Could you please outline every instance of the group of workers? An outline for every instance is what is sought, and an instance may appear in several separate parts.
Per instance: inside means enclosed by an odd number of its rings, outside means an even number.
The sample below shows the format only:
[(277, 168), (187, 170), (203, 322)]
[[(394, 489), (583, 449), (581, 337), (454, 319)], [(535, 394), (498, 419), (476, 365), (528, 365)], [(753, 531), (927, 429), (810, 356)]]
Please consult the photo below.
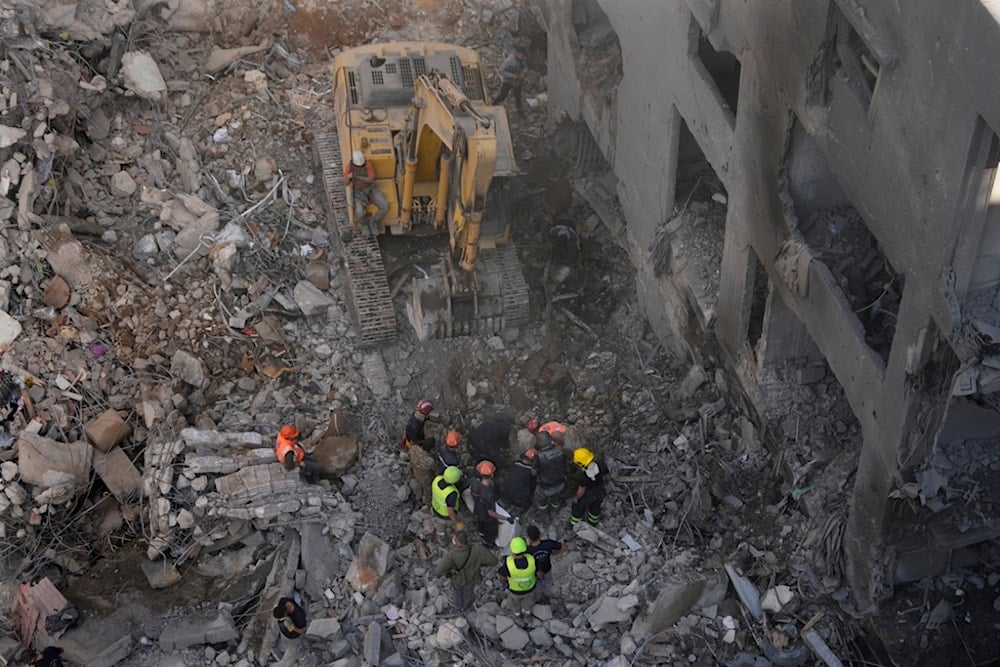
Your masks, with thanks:
[(568, 453), (565, 448), (566, 425), (555, 421), (540, 424), (533, 418), (510, 439), (516, 458), (498, 478), (497, 463), (504, 458), (501, 451), (492, 460), (484, 458), (474, 462), (473, 472), (468, 476), (462, 470), (460, 449), (464, 439), (456, 430), (449, 430), (441, 443), (426, 435), (424, 426), (429, 422), (443, 423), (443, 419), (434, 412), (433, 401), (421, 399), (407, 422), (401, 444), (410, 454), (411, 471), (419, 486), (430, 491), (430, 505), (436, 516), (450, 520), (455, 529), (464, 530), (464, 523), (460, 518), (461, 494), (466, 487), (470, 490), (473, 502), (473, 513), (479, 535), (486, 546), (494, 546), (500, 523), (509, 521), (509, 515), (497, 508), (498, 499), (518, 514), (528, 511), (533, 501), (538, 510), (555, 510), (562, 506), (567, 488), (575, 488), (569, 521), (570, 527), (584, 520), (594, 525), (600, 521), (602, 503), (606, 495), (607, 465), (588, 447), (579, 447)]

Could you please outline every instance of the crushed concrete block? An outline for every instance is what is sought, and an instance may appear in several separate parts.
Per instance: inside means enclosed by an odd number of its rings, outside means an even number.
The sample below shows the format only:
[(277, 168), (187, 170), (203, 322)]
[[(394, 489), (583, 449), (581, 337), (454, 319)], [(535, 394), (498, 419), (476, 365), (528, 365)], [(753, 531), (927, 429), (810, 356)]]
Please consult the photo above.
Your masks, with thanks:
[(87, 422), (84, 426), (84, 432), (91, 444), (102, 452), (107, 452), (131, 436), (132, 430), (117, 411), (109, 409)]
[(140, 493), (142, 486), (142, 477), (125, 452), (118, 447), (106, 452), (98, 451), (93, 454), (92, 467), (117, 500), (123, 504)]
[(664, 583), (655, 599), (649, 606), (645, 614), (640, 615), (633, 623), (630, 633), (637, 641), (653, 635), (657, 635), (673, 625), (696, 604), (702, 594), (706, 581), (702, 578), (690, 578), (688, 579), (677, 579)]
[(179, 621), (168, 624), (161, 634), (159, 640), (160, 648), (165, 651), (174, 651), (198, 645), (228, 642), (238, 638), (239, 634), (233, 624), (232, 620), (227, 613), (220, 612), (216, 615)]
[(121, 72), (126, 88), (137, 96), (156, 101), (160, 100), (163, 94), (167, 89), (167, 85), (160, 71), (156, 62), (149, 54), (139, 51), (125, 53), (122, 57), (122, 67)]
[(689, 370), (687, 375), (678, 388), (677, 393), (680, 398), (686, 399), (691, 398), (700, 386), (709, 379), (701, 364), (695, 364)]
[(376, 590), (387, 568), (390, 547), (387, 543), (367, 531), (362, 537), (358, 546), (355, 558), (351, 563), (346, 576), (347, 580), (356, 591), (366, 594)]
[(380, 661), (382, 634), (380, 624), (374, 621), (369, 624), (364, 637), (363, 654), (363, 664), (372, 667), (379, 665)]
[(154, 589), (159, 589), (168, 587), (181, 580), (181, 575), (172, 562), (165, 559), (144, 562), (141, 566), (149, 584)]
[(282, 494), (295, 492), (302, 488), (303, 484), (296, 474), (289, 477), (281, 464), (274, 462), (273, 464), (248, 466), (231, 474), (216, 478), (214, 482), (216, 491), (221, 494), (229, 496), (253, 497), (266, 495), (275, 497)]
[(326, 293), (320, 290), (307, 280), (302, 280), (297, 283), (293, 289), (293, 297), (297, 306), (298, 306), (304, 315), (309, 316), (324, 312), (331, 306), (337, 302)]
[(552, 638), (542, 625), (533, 629), (529, 633), (530, 640), (536, 647), (545, 648), (551, 646), (553, 642)]
[(87, 664), (87, 667), (112, 667), (127, 657), (131, 651), (133, 646), (133, 641), (130, 634), (126, 634), (103, 651)]
[(338, 620), (334, 618), (318, 618), (309, 622), (308, 628), (306, 634), (324, 639), (330, 639), (335, 638), (341, 633), (341, 626)]
[(506, 629), (499, 637), (505, 649), (512, 651), (519, 651), (524, 649), (530, 640), (529, 634), (523, 629), (513, 624), (511, 627)]
[(338, 473), (347, 470), (357, 458), (359, 449), (355, 438), (347, 436), (326, 436), (317, 443), (312, 455), (319, 464), (327, 469)]
[(83, 487), (89, 482), (93, 450), (89, 443), (81, 441), (70, 443), (60, 442), (35, 434), (23, 432), (17, 442), (19, 471), (24, 482), (44, 488), (72, 482), (78, 487)]
[(638, 603), (638, 597), (633, 594), (619, 598), (605, 595), (588, 607), (584, 614), (593, 630), (600, 631), (605, 625), (622, 622), (631, 618), (632, 611)]
[(175, 377), (194, 387), (203, 387), (207, 380), (207, 373), (205, 364), (200, 358), (190, 353), (183, 350), (177, 350), (171, 358), (170, 374)]
[(431, 643), (437, 648), (447, 650), (455, 647), (462, 643), (465, 639), (461, 630), (451, 621), (447, 621), (440, 625)]
[(22, 326), (19, 321), (10, 316), (7, 312), (0, 310), (0, 345), (10, 345), (17, 339), (22, 332)]
[(333, 581), (340, 562), (340, 557), (329, 536), (323, 534), (323, 525), (316, 523), (306, 523), (299, 526), (299, 532), (301, 539), (301, 559), (302, 567), (308, 574), (307, 582), (305, 588), (312, 599), (321, 599), (324, 590)]

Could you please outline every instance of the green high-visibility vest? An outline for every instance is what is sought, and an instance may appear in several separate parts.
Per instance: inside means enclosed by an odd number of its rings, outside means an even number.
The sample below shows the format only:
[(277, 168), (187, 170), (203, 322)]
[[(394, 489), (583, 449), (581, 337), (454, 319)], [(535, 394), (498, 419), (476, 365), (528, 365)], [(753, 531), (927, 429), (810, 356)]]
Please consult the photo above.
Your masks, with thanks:
[[(518, 556), (511, 555), (506, 557), (506, 564), (509, 575), (508, 580), (509, 589), (513, 592), (526, 592), (532, 590), (536, 584), (536, 565), (534, 557), (530, 554), (522, 554)], [(523, 568), (517, 567), (515, 561), (521, 558), (525, 559), (526, 562)]]
[(448, 517), (448, 497), (454, 492), (454, 499), (453, 504), (449, 507), (457, 511), (458, 507), (458, 494), (456, 485), (446, 483), (443, 474), (435, 477), (432, 483), (431, 496), (431, 503), (432, 507), (437, 514), (443, 517)]

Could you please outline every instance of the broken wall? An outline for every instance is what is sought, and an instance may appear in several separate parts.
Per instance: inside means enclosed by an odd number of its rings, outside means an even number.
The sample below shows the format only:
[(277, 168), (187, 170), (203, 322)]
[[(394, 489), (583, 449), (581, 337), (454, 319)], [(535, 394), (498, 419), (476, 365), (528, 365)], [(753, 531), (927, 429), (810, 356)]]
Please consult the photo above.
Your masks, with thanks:
[[(922, 410), (949, 400), (940, 383), (908, 384), (938, 346), (951, 345), (964, 363), (978, 355), (962, 342), (962, 304), (971, 285), (995, 289), (986, 258), (994, 256), (995, 206), (989, 208), (996, 163), (996, 134), (1000, 127), (1000, 90), (991, 84), (996, 71), (989, 56), (1000, 43), (998, 20), (982, 2), (930, 3), (910, 9), (904, 23), (891, 2), (810, 0), (779, 6), (765, 0), (728, 4), (710, 0), (618, 3), (598, 0), (622, 43), (622, 75), (613, 100), (615, 124), (611, 130), (587, 110), (607, 99), (593, 99), (579, 65), (579, 45), (571, 0), (536, 0), (549, 32), (549, 100), (570, 116), (591, 124), (595, 138), (613, 130), (613, 166), (627, 223), (625, 242), (638, 276), (640, 297), (657, 334), (676, 351), (687, 352), (685, 341), (715, 337), (748, 396), (758, 397), (764, 368), (798, 354), (826, 361), (863, 433), (845, 545), (852, 591), (863, 609), (887, 595), (889, 493), (914, 474), (914, 461), (900, 462), (903, 445), (920, 436), (909, 429), (936, 430), (936, 423), (914, 418)], [(674, 190), (682, 124), (688, 127), (724, 190), (726, 207), (716, 310), (698, 312), (678, 258), (676, 236), (663, 234), (687, 207)], [(817, 252), (801, 234), (803, 209), (825, 210), (849, 206), (867, 237), (836, 261)], [(716, 53), (731, 53), (740, 63), (737, 105), (729, 105), (697, 53), (703, 35)], [(877, 252), (862, 286), (875, 290), (871, 307), (852, 302), (850, 285), (859, 256)], [(874, 343), (868, 316), (875, 306), (894, 324)], [(770, 281), (765, 302), (754, 296), (755, 260)], [(825, 242), (842, 243), (837, 229)], [(670, 262), (662, 262), (663, 247), (670, 248)], [(891, 305), (882, 294), (891, 291), (897, 297)]]

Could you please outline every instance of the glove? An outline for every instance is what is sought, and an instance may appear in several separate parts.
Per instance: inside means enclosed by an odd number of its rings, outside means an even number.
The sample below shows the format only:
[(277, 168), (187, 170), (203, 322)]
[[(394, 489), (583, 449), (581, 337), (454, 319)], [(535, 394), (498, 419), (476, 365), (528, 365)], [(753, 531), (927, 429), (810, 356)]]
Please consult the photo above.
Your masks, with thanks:
[(465, 526), (464, 521), (463, 523), (460, 519), (459, 521), (456, 521), (454, 525), (455, 525), (456, 530), (463, 530)]

